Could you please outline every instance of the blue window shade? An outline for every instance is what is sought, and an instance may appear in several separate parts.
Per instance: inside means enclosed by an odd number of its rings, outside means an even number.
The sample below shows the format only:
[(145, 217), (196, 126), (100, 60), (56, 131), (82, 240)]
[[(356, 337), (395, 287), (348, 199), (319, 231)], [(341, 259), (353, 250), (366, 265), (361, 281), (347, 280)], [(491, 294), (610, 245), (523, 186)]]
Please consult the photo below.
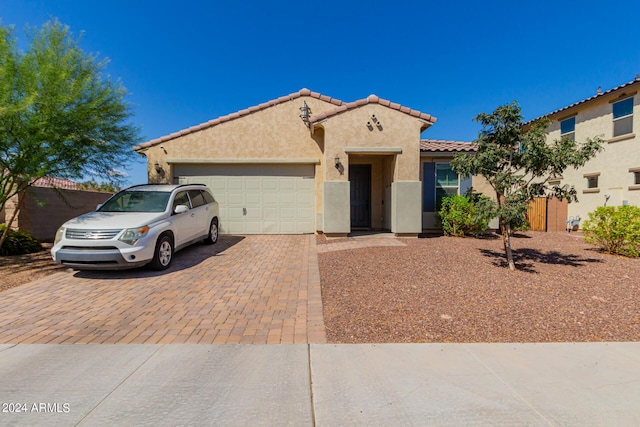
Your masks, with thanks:
[(424, 163), (423, 168), (423, 212), (435, 212), (436, 202), (435, 185), (436, 181), (435, 176), (435, 163)]
[(571, 118), (561, 121), (561, 134), (565, 134), (575, 132), (575, 117), (571, 117)]
[(461, 176), (460, 185), (460, 190), (459, 194), (464, 195), (472, 186), (472, 179), (470, 175), (468, 178), (462, 178)]
[(626, 116), (633, 114), (633, 97), (613, 104), (613, 115), (614, 119)]

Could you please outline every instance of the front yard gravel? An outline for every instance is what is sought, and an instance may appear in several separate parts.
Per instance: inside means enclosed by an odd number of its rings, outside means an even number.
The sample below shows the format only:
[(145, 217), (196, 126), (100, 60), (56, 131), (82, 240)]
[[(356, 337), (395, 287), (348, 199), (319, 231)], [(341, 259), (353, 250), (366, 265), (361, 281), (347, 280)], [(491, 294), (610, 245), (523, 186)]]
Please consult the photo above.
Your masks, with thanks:
[(406, 245), (344, 249), (359, 246), (353, 242), (365, 238), (328, 240), (323, 236), (317, 236), (325, 322), (328, 342), (339, 343), (470, 342), (537, 342), (640, 341), (640, 260), (604, 254), (584, 242), (581, 233), (556, 233), (526, 232), (511, 239), (518, 271), (510, 272), (506, 267), (501, 237), (494, 234), (480, 239), (433, 236), (416, 239), (393, 239)]

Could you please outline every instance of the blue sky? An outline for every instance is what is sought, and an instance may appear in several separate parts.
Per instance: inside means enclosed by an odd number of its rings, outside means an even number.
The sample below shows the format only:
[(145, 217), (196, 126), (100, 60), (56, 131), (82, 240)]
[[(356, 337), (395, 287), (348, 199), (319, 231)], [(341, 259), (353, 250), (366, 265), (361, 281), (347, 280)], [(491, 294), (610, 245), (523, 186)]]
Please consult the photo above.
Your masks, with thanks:
[[(584, 1), (486, 2), (377, 1), (246, 1), (26, 0), (3, 0), (0, 4), (0, 19), (3, 25), (14, 25), (19, 39), (23, 40), (25, 24), (38, 26), (55, 16), (76, 35), (84, 31), (83, 50), (111, 59), (107, 71), (114, 78), (120, 78), (130, 94), (128, 100), (134, 107), (134, 119), (146, 141), (306, 88), (349, 102), (372, 94), (436, 116), (439, 121), (422, 135), (427, 138), (473, 141), (480, 127), (472, 120), (479, 112), (489, 112), (499, 105), (517, 100), (528, 120), (596, 94), (597, 87), (607, 90), (632, 80), (640, 70), (640, 33), (635, 22), (640, 14), (640, 2), (633, 0)], [(130, 183), (146, 182), (146, 166), (140, 162), (129, 165)]]

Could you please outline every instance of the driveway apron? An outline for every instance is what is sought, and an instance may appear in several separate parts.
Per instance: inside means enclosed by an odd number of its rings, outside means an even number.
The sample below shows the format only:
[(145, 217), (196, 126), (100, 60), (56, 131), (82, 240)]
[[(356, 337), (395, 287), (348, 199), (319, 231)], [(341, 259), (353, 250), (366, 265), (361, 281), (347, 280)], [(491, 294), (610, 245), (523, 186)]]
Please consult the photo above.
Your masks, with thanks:
[(90, 272), (66, 271), (0, 293), (0, 343), (96, 344), (245, 343), (325, 343), (325, 337), (315, 236), (310, 235), (221, 236), (217, 244), (210, 246), (196, 245), (177, 253), (170, 269), (163, 272), (154, 272), (143, 269), (120, 271)]

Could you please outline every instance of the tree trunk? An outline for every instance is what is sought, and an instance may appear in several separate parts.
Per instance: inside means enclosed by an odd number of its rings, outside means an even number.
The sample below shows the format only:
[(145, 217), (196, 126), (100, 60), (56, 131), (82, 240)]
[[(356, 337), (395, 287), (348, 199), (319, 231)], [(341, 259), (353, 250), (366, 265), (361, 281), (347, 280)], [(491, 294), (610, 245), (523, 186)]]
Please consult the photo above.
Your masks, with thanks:
[(507, 260), (508, 266), (511, 271), (515, 271), (515, 264), (513, 259), (513, 255), (511, 247), (510, 237), (511, 231), (509, 223), (501, 225), (501, 229), (503, 240), (504, 247)]
[(6, 226), (1, 236), (0, 237), (0, 246), (1, 248), (8, 234), (10, 228), (13, 222), (17, 216), (20, 210), (21, 201), (19, 197), (19, 201), (16, 205), (13, 213), (11, 217), (7, 223), (6, 221)]

